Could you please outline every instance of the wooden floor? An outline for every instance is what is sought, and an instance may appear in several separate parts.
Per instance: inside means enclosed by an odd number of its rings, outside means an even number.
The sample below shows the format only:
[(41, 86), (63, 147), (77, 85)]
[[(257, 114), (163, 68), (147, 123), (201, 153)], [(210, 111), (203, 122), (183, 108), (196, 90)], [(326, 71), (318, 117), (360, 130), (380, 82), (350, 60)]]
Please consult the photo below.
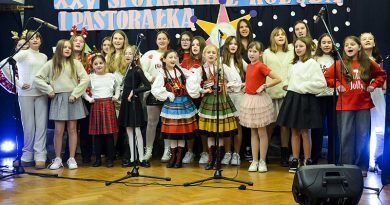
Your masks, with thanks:
[[(196, 163), (184, 167), (180, 169), (166, 169), (165, 165), (155, 160), (150, 168), (140, 168), (140, 174), (171, 177), (172, 181), (141, 178), (132, 178), (124, 180), (125, 183), (116, 183), (106, 187), (104, 181), (117, 179), (126, 175), (132, 168), (121, 168), (118, 160), (113, 168), (100, 167), (96, 168), (81, 165), (76, 171), (65, 168), (53, 171), (47, 169), (38, 171), (32, 168), (26, 168), (26, 171), (55, 174), (65, 178), (46, 178), (24, 174), (0, 180), (0, 204), (73, 204), (128, 204), (132, 203), (143, 204), (203, 204), (296, 204), (290, 191), (294, 175), (289, 173), (286, 168), (280, 167), (276, 161), (269, 164), (267, 173), (250, 173), (246, 171), (249, 165), (246, 161), (239, 168), (234, 166), (223, 167), (223, 177), (234, 177), (239, 180), (252, 181), (254, 186), (247, 186), (245, 191), (237, 188), (242, 184), (221, 180), (214, 180), (204, 183), (199, 186), (183, 187), (183, 183), (201, 179), (212, 176), (215, 171), (207, 171)], [(364, 190), (359, 204), (390, 204), (390, 187), (385, 187), (379, 197), (372, 191)], [(365, 181), (365, 186), (381, 187), (380, 176), (370, 172)], [(0, 159), (0, 164), (7, 165), (12, 164), (12, 158)], [(66, 177), (81, 179), (92, 179), (88, 181), (67, 179)]]

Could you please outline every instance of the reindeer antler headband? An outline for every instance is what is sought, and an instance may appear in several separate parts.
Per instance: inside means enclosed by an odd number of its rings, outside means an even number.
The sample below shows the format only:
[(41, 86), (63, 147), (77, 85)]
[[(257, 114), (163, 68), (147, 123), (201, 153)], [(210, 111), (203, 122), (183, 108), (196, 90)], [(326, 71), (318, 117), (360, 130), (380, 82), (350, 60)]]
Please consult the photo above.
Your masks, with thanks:
[[(85, 27), (82, 27), (80, 34), (80, 37), (81, 35), (84, 39), (87, 38), (88, 33)], [(77, 35), (77, 26), (75, 25), (73, 25), (70, 31), (70, 35), (72, 36)]]

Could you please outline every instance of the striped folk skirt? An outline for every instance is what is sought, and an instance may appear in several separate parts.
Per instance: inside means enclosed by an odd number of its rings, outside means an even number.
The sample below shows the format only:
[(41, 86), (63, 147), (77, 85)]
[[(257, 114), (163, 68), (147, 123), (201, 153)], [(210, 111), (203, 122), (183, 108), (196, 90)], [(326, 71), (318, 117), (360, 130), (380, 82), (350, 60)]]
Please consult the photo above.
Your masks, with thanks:
[[(216, 137), (218, 132), (220, 137), (231, 137), (237, 135), (237, 111), (232, 101), (229, 96), (223, 93), (219, 94), (218, 113), (219, 119), (217, 123), (217, 99), (215, 95), (211, 93), (204, 95), (201, 103), (198, 115), (199, 115), (199, 134), (210, 137)], [(218, 123), (218, 131), (217, 129), (217, 125)]]
[(190, 97), (186, 96), (176, 96), (173, 102), (167, 101), (163, 105), (160, 116), (162, 117), (161, 135), (164, 139), (179, 140), (192, 139), (195, 135), (195, 131), (197, 130), (198, 126), (196, 118), (197, 109), (196, 108)]
[(249, 94), (245, 94), (241, 102), (240, 109), (240, 117), (239, 115), (240, 124), (246, 127), (251, 128), (257, 128), (264, 127), (274, 122), (274, 109), (272, 100), (267, 93), (263, 92), (260, 94), (254, 94), (256, 95)]
[(95, 102), (91, 104), (90, 116), (89, 127), (89, 134), (92, 135), (109, 134), (118, 132), (118, 128), (116, 115), (114, 103), (111, 98), (103, 98), (99, 99), (95, 99)]

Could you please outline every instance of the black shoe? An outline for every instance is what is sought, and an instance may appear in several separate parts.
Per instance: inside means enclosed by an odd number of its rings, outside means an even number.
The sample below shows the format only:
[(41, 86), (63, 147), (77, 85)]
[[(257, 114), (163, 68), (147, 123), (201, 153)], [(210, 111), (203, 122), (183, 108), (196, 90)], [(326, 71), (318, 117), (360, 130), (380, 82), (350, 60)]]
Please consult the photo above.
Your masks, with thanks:
[(244, 159), (248, 161), (251, 161), (253, 159), (252, 154), (251, 147), (245, 147), (244, 155)]
[(293, 158), (293, 160), (291, 162), (289, 170), (290, 173), (294, 173), (298, 170), (299, 166), (299, 160), (295, 158)]
[(306, 166), (313, 165), (313, 161), (309, 158), (310, 159), (305, 159), (304, 162), (304, 166)]
[(106, 167), (110, 168), (114, 166), (113, 160), (107, 160), (106, 165)]
[(142, 162), (140, 164), (141, 167), (143, 167), (147, 168), (151, 166), (149, 162), (145, 160), (142, 160)]
[(130, 166), (130, 163), (128, 159), (122, 159), (122, 164), (121, 162), (122, 167), (126, 167)]
[(101, 166), (102, 163), (101, 160), (96, 160), (92, 166), (95, 167), (97, 167)]

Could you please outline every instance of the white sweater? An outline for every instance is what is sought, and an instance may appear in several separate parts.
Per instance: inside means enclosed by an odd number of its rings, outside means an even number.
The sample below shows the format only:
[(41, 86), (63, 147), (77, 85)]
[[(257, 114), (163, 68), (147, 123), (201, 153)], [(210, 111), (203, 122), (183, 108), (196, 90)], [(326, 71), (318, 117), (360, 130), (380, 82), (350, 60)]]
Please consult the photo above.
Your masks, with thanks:
[(314, 94), (316, 95), (322, 92), (327, 86), (326, 81), (319, 64), (315, 60), (311, 58), (305, 62), (299, 61), (297, 63), (293, 64), (288, 74), (288, 90), (296, 92), (302, 94)]
[[(34, 50), (30, 49), (22, 50), (13, 57), (17, 61), (18, 72), (19, 78), (15, 79), (17, 88), (18, 96), (40, 96), (45, 94), (37, 89), (34, 80), (35, 76), (47, 61), (47, 56), (44, 54)], [(12, 83), (12, 73), (7, 69), (5, 69), (5, 75), (8, 80)], [(23, 84), (27, 84), (30, 85), (30, 88), (25, 90), (22, 89)]]
[(157, 77), (159, 69), (163, 68), (162, 67), (162, 63), (160, 59), (161, 55), (161, 53), (156, 50), (151, 50), (142, 55), (140, 62), (141, 60), (141, 66), (144, 72), (145, 77), (151, 82), (153, 77)]
[(120, 91), (120, 87), (113, 73), (107, 73), (103, 75), (98, 75), (94, 73), (90, 75), (90, 84), (92, 95), (92, 97), (89, 97), (86, 93), (82, 95), (87, 101), (91, 102), (93, 100), (91, 99), (108, 98), (113, 97), (117, 99), (119, 98)]
[[(333, 57), (329, 55), (325, 55), (324, 53), (324, 55), (317, 57), (316, 56), (316, 61), (319, 63), (323, 73), (325, 73), (330, 66), (333, 65), (334, 61)], [(333, 88), (326, 87), (328, 88), (325, 89), (319, 94), (316, 96), (332, 96), (333, 94)]]

